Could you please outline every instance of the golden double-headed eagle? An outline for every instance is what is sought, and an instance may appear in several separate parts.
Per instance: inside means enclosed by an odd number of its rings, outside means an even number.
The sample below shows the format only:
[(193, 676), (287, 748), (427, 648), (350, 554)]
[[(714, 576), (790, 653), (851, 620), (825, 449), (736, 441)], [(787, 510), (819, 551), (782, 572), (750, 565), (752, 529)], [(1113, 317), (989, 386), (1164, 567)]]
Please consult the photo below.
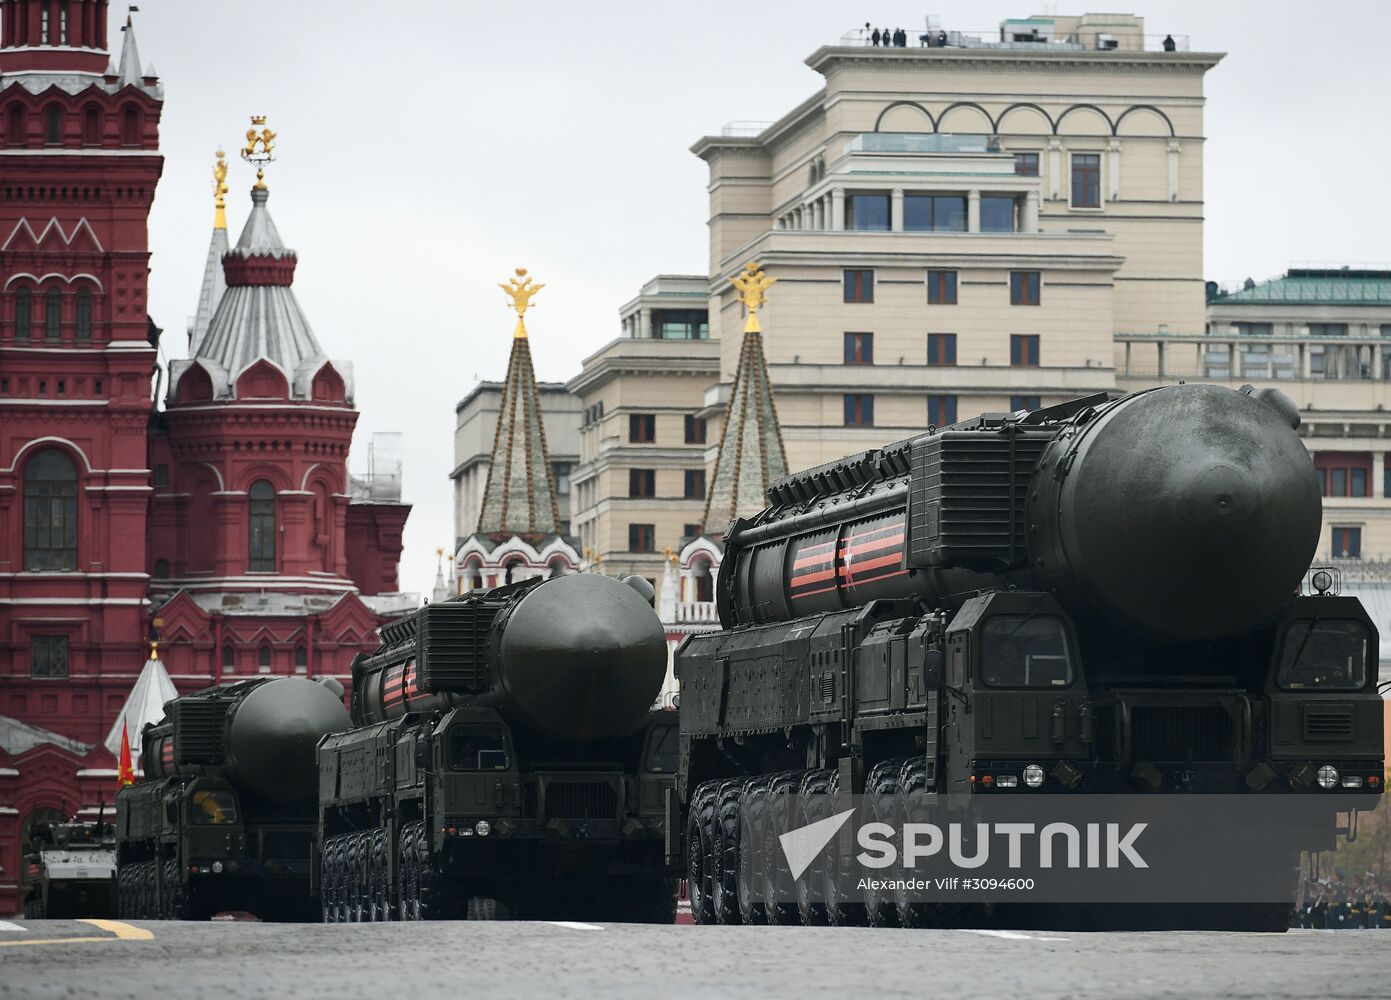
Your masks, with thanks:
[(518, 320), (514, 333), (515, 337), (522, 338), (527, 336), (523, 318), (533, 296), (546, 285), (534, 283), (529, 276), (526, 268), (519, 267), (514, 270), (516, 276), (498, 285), (510, 299), (512, 308), (517, 312)]
[(731, 279), (731, 284), (739, 293), (738, 299), (745, 306), (747, 313), (744, 332), (762, 332), (757, 317), (757, 310), (766, 304), (766, 291), (779, 279), (766, 276), (757, 263), (751, 260), (740, 273)]

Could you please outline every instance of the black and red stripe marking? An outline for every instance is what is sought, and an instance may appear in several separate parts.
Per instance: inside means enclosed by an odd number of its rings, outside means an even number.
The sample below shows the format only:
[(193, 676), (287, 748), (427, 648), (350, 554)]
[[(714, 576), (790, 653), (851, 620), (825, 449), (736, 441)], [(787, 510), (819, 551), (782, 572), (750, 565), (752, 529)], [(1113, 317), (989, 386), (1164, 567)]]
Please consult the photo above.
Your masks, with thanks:
[(416, 662), (412, 660), (405, 664), (388, 668), (384, 682), (382, 699), (384, 707), (393, 708), (410, 701), (418, 694), (416, 683)]
[(903, 565), (903, 550), (905, 539), (905, 514), (899, 514), (843, 527), (844, 536), (838, 539), (836, 530), (808, 535), (794, 551), (789, 589), (791, 601), (796, 601), (846, 588), (852, 588), (902, 575), (907, 572)]

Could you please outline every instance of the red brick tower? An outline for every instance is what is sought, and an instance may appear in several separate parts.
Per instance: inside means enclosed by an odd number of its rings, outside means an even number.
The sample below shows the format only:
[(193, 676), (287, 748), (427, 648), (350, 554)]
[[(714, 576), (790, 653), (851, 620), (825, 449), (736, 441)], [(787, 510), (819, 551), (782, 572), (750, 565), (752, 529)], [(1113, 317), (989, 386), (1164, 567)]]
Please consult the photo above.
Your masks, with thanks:
[(11, 908), (22, 826), (36, 813), (93, 802), (110, 777), (83, 773), (111, 766), (98, 747), (146, 657), (146, 514), (151, 488), (146, 444), (158, 331), (145, 313), (149, 260), (147, 218), (163, 163), (158, 148), (162, 87), (140, 62), (133, 29), (126, 25), (119, 67), (108, 67), (106, 0), (7, 0), (0, 7), (0, 804), (0, 914)]
[[(270, 193), (261, 177), (251, 192), (251, 209), (237, 243), (228, 249), (221, 195), (225, 170), (220, 163), (214, 231), (197, 314), (190, 330), (190, 358), (171, 362), (166, 409), (157, 421), (150, 443), (154, 487), (149, 543), (150, 587), (162, 652), (172, 675), (207, 677), (209, 684), (260, 673), (337, 674), (346, 680), (354, 653), (376, 648), (375, 628), (402, 603), (394, 595), (402, 529), (409, 507), (399, 502), (399, 482), (354, 484), (346, 462), (355, 424), (352, 365), (326, 356), (292, 288), (298, 255), (284, 244), (268, 209)], [(272, 145), (275, 136), (259, 118), (254, 133)]]

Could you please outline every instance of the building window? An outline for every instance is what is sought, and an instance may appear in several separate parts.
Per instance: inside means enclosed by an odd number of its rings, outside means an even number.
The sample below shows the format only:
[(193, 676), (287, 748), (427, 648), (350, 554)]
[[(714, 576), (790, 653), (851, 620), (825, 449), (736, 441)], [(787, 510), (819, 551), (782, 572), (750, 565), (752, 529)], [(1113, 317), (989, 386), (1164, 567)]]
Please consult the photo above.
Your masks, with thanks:
[(1255, 336), (1268, 337), (1273, 335), (1273, 323), (1238, 322), (1233, 324), (1237, 335), (1243, 337)]
[(235, 655), (232, 646), (228, 645), (224, 645), (222, 652), (222, 667), (224, 673), (230, 673), (234, 671), (235, 667)]
[(655, 469), (629, 469), (629, 498), (651, 498), (655, 496)]
[(1383, 476), (1383, 497), (1391, 498), (1391, 463), (1387, 463), (1384, 467)]
[(629, 540), (628, 551), (634, 553), (650, 553), (655, 551), (655, 526), (651, 524), (635, 524), (629, 524)]
[(844, 337), (844, 365), (872, 365), (874, 361), (873, 354), (873, 333), (861, 332), (845, 332)]
[(845, 202), (846, 219), (845, 226), (846, 230), (873, 231), (888, 231), (890, 227), (890, 200), (888, 194), (854, 194), (846, 197)]
[(160, 463), (155, 465), (153, 472), (153, 485), (158, 488), (167, 488), (169, 485), (169, 468), (167, 464)]
[(845, 269), (843, 273), (843, 301), (847, 303), (872, 303), (874, 299), (874, 271), (870, 269)]
[(84, 113), (83, 124), (83, 144), (87, 146), (96, 146), (101, 144), (101, 117), (100, 110), (95, 107), (88, 107)]
[(269, 645), (264, 644), (259, 648), (258, 655), (258, 671), (261, 673), (269, 673), (271, 669), (271, 662), (272, 654)]
[(1039, 335), (1010, 335), (1010, 361), (1012, 367), (1037, 367), (1039, 363)]
[(701, 469), (693, 470), (684, 470), (684, 498), (689, 499), (703, 499), (705, 495), (705, 470)]
[(844, 427), (874, 427), (874, 398), (872, 394), (844, 394)]
[(983, 196), (980, 201), (980, 232), (1015, 232), (1015, 198), (1007, 196)]
[(61, 143), (62, 113), (58, 106), (54, 105), (48, 108), (46, 112), (46, 144), (51, 145), (57, 145)]
[(957, 304), (957, 271), (931, 270), (927, 272), (928, 300), (929, 304)]
[(557, 497), (564, 497), (569, 495), (571, 488), (571, 474), (572, 464), (564, 462), (552, 462), (552, 471), (555, 490)]
[[(41, 8), (40, 21), (40, 32), (41, 44), (52, 44), (50, 33), (51, 29), (49, 4), (46, 1)], [(27, 11), (21, 16), (27, 16)]]
[(294, 654), (294, 668), (296, 673), (303, 674), (307, 673), (307, 650), (305, 646), (301, 645), (296, 647)]
[(1010, 300), (1012, 305), (1025, 305), (1036, 306), (1040, 304), (1041, 298), (1041, 271), (1012, 271), (1010, 275)]
[(1353, 559), (1360, 558), (1361, 527), (1333, 527), (1332, 532), (1332, 558), (1344, 558)]
[(32, 292), (27, 288), (21, 288), (16, 292), (15, 301), (15, 338), (20, 339), (30, 339), (32, 331)]
[(1014, 153), (1015, 175), (1038, 177), (1039, 171), (1040, 155), (1036, 152)]
[(702, 310), (663, 310), (655, 312), (653, 317), (654, 339), (679, 340), (704, 340), (709, 338), (708, 314)]
[(683, 526), (683, 538), (694, 538), (699, 537), (702, 533), (700, 523), (685, 523)]
[(1348, 325), (1344, 323), (1309, 323), (1308, 328), (1310, 338), (1346, 337), (1348, 332)]
[(140, 121), (139, 112), (134, 106), (129, 106), (124, 109), (122, 120), (122, 144), (128, 146), (138, 146), (140, 142)]
[(684, 420), (684, 439), (686, 444), (706, 444), (706, 420), (691, 414), (686, 414)]
[(249, 570), (253, 572), (274, 572), (276, 568), (276, 504), (274, 487), (268, 481), (258, 480), (251, 487), (249, 494)]
[(46, 294), (45, 315), (45, 338), (49, 340), (58, 340), (61, 332), (61, 310), (62, 298), (60, 290), (56, 287), (51, 287)]
[(953, 395), (930, 395), (928, 399), (928, 412), (929, 424), (934, 427), (942, 427), (955, 423), (957, 419), (957, 397)]
[(36, 635), (31, 637), (30, 656), (30, 677), (35, 678), (58, 679), (69, 677), (69, 640), (67, 636)]
[(1041, 408), (1041, 404), (1040, 397), (1036, 395), (1014, 395), (1010, 397), (1010, 408), (1011, 412), (1016, 412), (1020, 410), (1025, 410), (1032, 411)]
[(1368, 497), (1372, 468), (1372, 457), (1370, 453), (1343, 452), (1320, 452), (1313, 455), (1316, 474), (1320, 480), (1322, 495), (1326, 497)]
[(90, 290), (86, 288), (80, 288), (76, 296), (76, 338), (83, 340), (91, 339), (92, 331), (92, 295)]
[(655, 414), (629, 414), (629, 437), (630, 443), (655, 443)]
[(56, 449), (45, 449), (34, 456), (26, 465), (24, 476), (24, 569), (36, 571), (72, 571), (77, 567), (77, 471), (74, 463), (65, 453)]
[(1379, 328), (1380, 336), (1384, 338), (1391, 338), (1391, 323), (1382, 323)]
[(68, 30), (69, 0), (60, 0), (59, 45), (68, 45)]
[(956, 333), (929, 333), (928, 342), (927, 365), (940, 367), (955, 366), (957, 362), (956, 345)]
[(164, 559), (156, 559), (152, 575), (156, 579), (168, 579), (170, 574), (170, 569), (168, 560)]
[(953, 195), (907, 195), (904, 199), (904, 231), (935, 231), (964, 232), (967, 228), (966, 197)]
[(1097, 208), (1101, 206), (1100, 163), (1100, 153), (1073, 153), (1071, 159), (1072, 179), (1071, 208)]

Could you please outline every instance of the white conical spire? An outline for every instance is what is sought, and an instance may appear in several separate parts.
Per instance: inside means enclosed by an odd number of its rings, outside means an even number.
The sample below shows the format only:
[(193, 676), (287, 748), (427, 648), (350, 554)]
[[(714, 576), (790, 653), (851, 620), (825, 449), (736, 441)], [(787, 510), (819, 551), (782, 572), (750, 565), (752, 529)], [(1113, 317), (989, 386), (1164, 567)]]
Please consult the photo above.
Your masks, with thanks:
[(165, 717), (164, 704), (177, 697), (178, 693), (158, 656), (157, 647), (152, 644), (149, 658), (116, 718), (104, 744), (113, 755), (119, 758), (123, 729), (128, 735), (133, 757), (139, 753), (141, 732), (146, 724), (160, 722)]
[(122, 29), (124, 36), (119, 69), (119, 86), (131, 85), (140, 86), (143, 82), (143, 72), (133, 25), (133, 18), (128, 15), (127, 23)]
[(220, 301), (226, 290), (225, 274), (221, 260), (229, 250), (228, 235), (226, 227), (214, 227), (210, 243), (196, 314), (189, 326), (189, 356), (196, 356), (200, 340), (206, 333)]

